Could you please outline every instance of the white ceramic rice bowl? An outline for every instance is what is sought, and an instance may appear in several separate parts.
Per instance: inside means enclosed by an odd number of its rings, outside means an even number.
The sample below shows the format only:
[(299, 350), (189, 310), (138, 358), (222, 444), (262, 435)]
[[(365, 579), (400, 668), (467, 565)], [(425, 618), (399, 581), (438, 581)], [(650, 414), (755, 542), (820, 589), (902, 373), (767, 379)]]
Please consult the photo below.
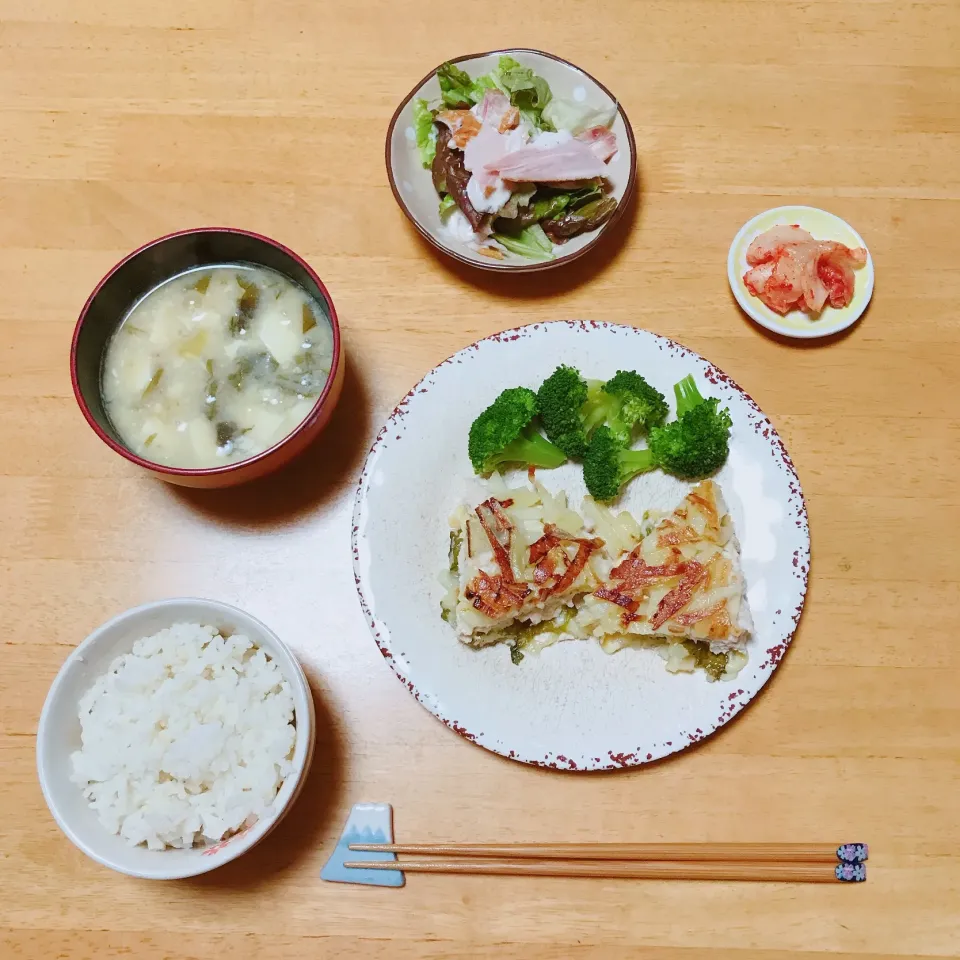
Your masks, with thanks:
[[(289, 648), (263, 623), (235, 607), (212, 600), (183, 598), (152, 602), (126, 611), (96, 629), (70, 654), (51, 685), (40, 718), (37, 736), (37, 760), (40, 783), (47, 805), (61, 829), (74, 844), (95, 861), (124, 874), (145, 879), (177, 879), (203, 874), (241, 856), (271, 831), (291, 807), (301, 789), (312, 758), (315, 739), (315, 715), (311, 692), (304, 672)], [(71, 754), (81, 746), (78, 707), (80, 699), (117, 657), (130, 651), (136, 641), (178, 622), (198, 622), (244, 634), (276, 661), (289, 684), (294, 702), (296, 729), (292, 772), (282, 784), (270, 812), (251, 827), (221, 843), (206, 848), (149, 850), (142, 846), (130, 846), (121, 836), (109, 834), (83, 795), (81, 788), (71, 781)]]

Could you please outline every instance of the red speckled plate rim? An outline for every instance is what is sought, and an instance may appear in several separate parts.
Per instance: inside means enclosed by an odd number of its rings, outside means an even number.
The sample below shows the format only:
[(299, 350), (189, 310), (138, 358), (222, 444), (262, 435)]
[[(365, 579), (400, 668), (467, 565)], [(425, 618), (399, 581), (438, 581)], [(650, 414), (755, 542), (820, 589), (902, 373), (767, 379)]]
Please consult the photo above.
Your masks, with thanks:
[[(795, 467), (773, 424), (749, 394), (729, 376), (694, 351), (662, 335), (631, 326), (597, 321), (558, 320), (531, 324), (504, 330), (467, 346), (434, 367), (399, 402), (380, 429), (368, 453), (356, 490), (351, 532), (351, 545), (355, 580), (361, 608), (380, 653), (415, 699), (445, 725), (468, 741), (516, 762), (557, 770), (600, 771), (640, 766), (679, 752), (717, 732), (754, 699), (778, 667), (791, 642), (801, 616), (807, 591), (810, 561), (810, 537), (806, 504)], [(770, 451), (778, 467), (786, 473), (788, 491), (787, 520), (793, 521), (803, 545), (791, 554), (792, 575), (796, 581), (796, 607), (791, 611), (776, 611), (784, 623), (778, 639), (765, 652), (765, 659), (758, 665), (764, 676), (752, 692), (746, 692), (733, 683), (721, 713), (712, 727), (685, 731), (651, 749), (608, 753), (604, 756), (570, 758), (562, 753), (533, 756), (508, 748), (482, 732), (469, 731), (454, 715), (437, 710), (434, 697), (422, 695), (415, 680), (407, 675), (407, 667), (388, 634), (380, 632), (361, 574), (361, 517), (370, 475), (370, 467), (377, 453), (389, 443), (403, 441), (402, 422), (409, 412), (408, 405), (416, 395), (428, 392), (433, 376), (444, 366), (464, 360), (486, 342), (509, 343), (547, 327), (560, 325), (588, 334), (593, 330), (607, 329), (651, 337), (660, 348), (699, 364), (708, 383), (721, 384), (738, 393), (749, 409), (750, 427), (770, 444)], [(751, 656), (764, 657), (764, 652), (756, 651)]]

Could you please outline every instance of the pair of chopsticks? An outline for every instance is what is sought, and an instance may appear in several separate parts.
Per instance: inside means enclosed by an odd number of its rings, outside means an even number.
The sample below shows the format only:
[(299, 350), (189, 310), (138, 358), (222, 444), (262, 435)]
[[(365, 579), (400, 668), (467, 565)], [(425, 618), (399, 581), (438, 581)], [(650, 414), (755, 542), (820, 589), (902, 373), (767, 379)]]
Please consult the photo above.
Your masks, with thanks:
[(491, 844), (419, 843), (415, 844), (349, 844), (351, 850), (443, 859), (345, 862), (347, 868), (429, 873), (678, 880), (753, 881), (826, 883), (833, 882), (863, 882), (866, 878), (867, 845), (863, 844), (798, 844), (720, 843), (698, 844), (653, 843), (511, 843)]

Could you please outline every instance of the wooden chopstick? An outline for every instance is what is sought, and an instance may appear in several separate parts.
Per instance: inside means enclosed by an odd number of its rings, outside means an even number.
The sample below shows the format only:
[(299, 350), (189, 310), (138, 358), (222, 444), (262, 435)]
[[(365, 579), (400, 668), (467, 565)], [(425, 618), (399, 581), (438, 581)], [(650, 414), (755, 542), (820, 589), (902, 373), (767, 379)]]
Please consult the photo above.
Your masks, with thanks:
[(668, 861), (679, 862), (806, 863), (837, 864), (839, 846), (820, 843), (609, 843), (416, 843), (412, 844), (349, 844), (351, 851), (385, 852), (417, 856), (436, 856), (456, 858), (499, 858), (553, 860)]
[[(429, 873), (560, 877), (616, 878), (629, 879), (775, 882), (833, 883), (846, 881), (839, 873), (846, 865), (802, 862), (692, 862), (662, 861), (640, 862), (572, 860), (525, 860), (468, 859), (462, 860), (344, 862), (346, 868)], [(861, 864), (849, 880), (865, 880), (865, 867)]]

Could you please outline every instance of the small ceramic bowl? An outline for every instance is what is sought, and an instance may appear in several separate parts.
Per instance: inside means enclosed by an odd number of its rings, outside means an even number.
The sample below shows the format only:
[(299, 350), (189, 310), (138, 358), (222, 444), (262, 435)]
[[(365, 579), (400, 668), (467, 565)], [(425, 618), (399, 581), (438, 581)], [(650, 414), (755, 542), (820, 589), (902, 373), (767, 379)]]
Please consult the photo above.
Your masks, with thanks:
[(874, 265), (868, 249), (866, 264), (855, 271), (854, 297), (848, 306), (841, 308), (826, 306), (816, 318), (801, 310), (794, 310), (785, 315), (778, 314), (749, 292), (743, 282), (743, 277), (749, 268), (746, 259), (746, 252), (751, 242), (762, 233), (778, 224), (798, 225), (818, 239), (838, 241), (852, 248), (867, 247), (859, 234), (844, 220), (821, 209), (799, 205), (776, 207), (757, 215), (746, 223), (735, 236), (728, 255), (728, 280), (738, 304), (749, 317), (768, 330), (791, 338), (806, 339), (825, 337), (849, 328), (860, 318), (870, 301), (874, 286)]
[[(301, 789), (312, 758), (315, 738), (315, 717), (312, 696), (303, 670), (288, 647), (263, 623), (240, 610), (223, 603), (199, 599), (172, 599), (139, 606), (123, 613), (96, 629), (70, 654), (50, 688), (40, 718), (37, 735), (37, 763), (41, 787), (48, 806), (60, 828), (77, 847), (94, 860), (121, 873), (146, 879), (176, 879), (203, 874), (241, 856), (266, 836), (290, 809)], [(292, 772), (282, 784), (268, 816), (224, 842), (204, 848), (151, 851), (142, 846), (133, 846), (104, 828), (77, 785), (70, 780), (71, 754), (81, 746), (78, 704), (85, 693), (119, 655), (129, 652), (137, 640), (179, 622), (198, 622), (246, 635), (275, 661), (290, 685), (294, 701), (296, 729)]]
[[(84, 417), (100, 438), (117, 453), (161, 479), (180, 485), (195, 487), (228, 487), (260, 477), (283, 467), (315, 439), (328, 422), (337, 403), (343, 385), (344, 361), (336, 309), (323, 283), (309, 265), (292, 250), (264, 236), (233, 228), (200, 228), (179, 232), (155, 240), (128, 255), (101, 280), (81, 310), (74, 334), (70, 359), (73, 390)], [(101, 392), (102, 359), (110, 338), (134, 304), (160, 283), (194, 267), (241, 263), (270, 268), (285, 276), (325, 306), (332, 327), (333, 354), (330, 374), (309, 415), (289, 434), (269, 449), (246, 459), (211, 468), (189, 469), (154, 463), (128, 450), (107, 416)]]
[[(385, 156), (388, 178), (394, 195), (404, 214), (430, 244), (461, 263), (496, 272), (517, 273), (540, 271), (564, 265), (591, 250), (613, 226), (626, 210), (636, 186), (637, 168), (636, 145), (632, 129), (623, 108), (619, 106), (611, 129), (617, 137), (618, 151), (608, 164), (608, 178), (613, 188), (611, 195), (618, 200), (618, 206), (609, 220), (597, 230), (570, 239), (557, 250), (553, 261), (533, 262), (512, 255), (501, 261), (482, 256), (443, 231), (438, 208), (438, 196), (433, 184), (430, 170), (423, 168), (418, 155), (413, 128), (413, 101), (420, 98), (433, 102), (440, 98), (440, 90), (435, 68), (404, 98), (394, 113), (387, 132)], [(449, 61), (475, 78), (490, 72), (496, 66), (500, 56), (507, 55), (533, 70), (547, 81), (555, 98), (572, 99), (600, 107), (617, 106), (617, 100), (609, 90), (585, 71), (554, 55), (532, 49), (512, 49), (460, 56)]]

